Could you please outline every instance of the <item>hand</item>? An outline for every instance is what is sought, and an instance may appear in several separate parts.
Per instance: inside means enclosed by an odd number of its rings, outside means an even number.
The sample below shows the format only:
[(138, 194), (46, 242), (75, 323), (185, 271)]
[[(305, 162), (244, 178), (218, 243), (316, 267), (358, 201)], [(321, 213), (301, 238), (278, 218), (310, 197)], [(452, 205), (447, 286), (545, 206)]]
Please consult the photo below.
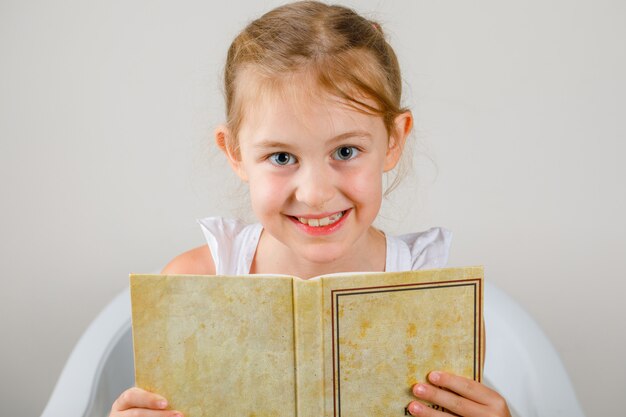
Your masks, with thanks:
[(166, 399), (159, 395), (135, 387), (127, 390), (122, 393), (113, 404), (109, 417), (183, 417), (182, 413), (174, 410), (165, 410), (168, 406)]
[(431, 408), (417, 401), (410, 402), (408, 409), (413, 416), (441, 417), (455, 415), (467, 417), (512, 417), (504, 398), (494, 391), (482, 384), (467, 378), (439, 371), (429, 372), (428, 379), (433, 385), (419, 383), (413, 386), (412, 392), (417, 398), (428, 401), (444, 410)]

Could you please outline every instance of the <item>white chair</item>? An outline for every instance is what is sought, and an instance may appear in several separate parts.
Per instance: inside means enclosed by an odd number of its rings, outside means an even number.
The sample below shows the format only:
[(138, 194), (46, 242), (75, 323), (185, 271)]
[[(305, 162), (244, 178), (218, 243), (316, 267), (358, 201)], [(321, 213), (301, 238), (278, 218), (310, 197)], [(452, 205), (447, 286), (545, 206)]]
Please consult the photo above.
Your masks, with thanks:
[(585, 417), (570, 380), (560, 358), (551, 343), (537, 324), (522, 307), (500, 289), (486, 281), (484, 299), (484, 310), (486, 334), (486, 353), (484, 375), (485, 383), (494, 388), (506, 399), (513, 414), (522, 417)]
[[(493, 387), (505, 397), (514, 415), (521, 417), (585, 417), (575, 395), (572, 385), (556, 351), (536, 323), (519, 305), (503, 292), (487, 282), (485, 288), (485, 318), (487, 346), (484, 376), (486, 384)], [(47, 417), (68, 416), (95, 417), (107, 416), (114, 400), (126, 389), (134, 385), (129, 291), (125, 290), (113, 299), (110, 303), (90, 325), (76, 345), (61, 374), (42, 416)]]

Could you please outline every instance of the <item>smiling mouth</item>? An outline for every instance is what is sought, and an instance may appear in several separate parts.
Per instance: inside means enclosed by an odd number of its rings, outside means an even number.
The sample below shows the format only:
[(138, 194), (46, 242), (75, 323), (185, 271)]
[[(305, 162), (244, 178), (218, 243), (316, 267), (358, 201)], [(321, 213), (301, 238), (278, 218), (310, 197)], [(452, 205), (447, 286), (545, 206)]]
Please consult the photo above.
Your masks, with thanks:
[(293, 217), (301, 223), (313, 227), (321, 227), (331, 225), (335, 223), (341, 219), (347, 211), (341, 211), (330, 216), (316, 219), (310, 218), (309, 219), (301, 217)]

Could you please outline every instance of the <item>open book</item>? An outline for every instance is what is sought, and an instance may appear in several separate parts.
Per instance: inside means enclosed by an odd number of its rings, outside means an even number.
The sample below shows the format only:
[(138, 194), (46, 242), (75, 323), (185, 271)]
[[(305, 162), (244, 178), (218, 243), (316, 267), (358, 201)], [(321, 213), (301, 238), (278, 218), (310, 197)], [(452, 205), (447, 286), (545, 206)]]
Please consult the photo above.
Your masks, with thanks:
[(409, 415), (404, 408), (415, 398), (411, 393), (412, 384), (425, 380), (428, 372), (435, 369), (445, 370), (480, 381), (483, 363), (482, 315), (483, 267), (468, 267), (405, 272), (337, 274), (322, 276), (306, 280), (285, 276), (250, 275), (246, 276), (130, 275), (136, 386), (165, 396), (173, 409), (181, 410), (186, 417), (279, 416), (317, 417), (396, 416)]

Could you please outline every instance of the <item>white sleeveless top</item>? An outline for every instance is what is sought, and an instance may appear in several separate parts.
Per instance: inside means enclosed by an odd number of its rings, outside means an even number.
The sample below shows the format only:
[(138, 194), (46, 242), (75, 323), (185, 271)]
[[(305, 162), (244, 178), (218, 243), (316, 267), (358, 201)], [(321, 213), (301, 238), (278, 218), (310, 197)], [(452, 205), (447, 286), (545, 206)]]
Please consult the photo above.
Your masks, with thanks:
[[(247, 224), (239, 220), (219, 217), (208, 217), (197, 220), (203, 232), (215, 263), (216, 275), (240, 275), (249, 274), (255, 252), (261, 235), (262, 227), (261, 223)], [(452, 234), (449, 230), (443, 228), (435, 227), (422, 232), (393, 236), (386, 234), (386, 261), (385, 272), (395, 272), (421, 269), (444, 268), (447, 263)]]

